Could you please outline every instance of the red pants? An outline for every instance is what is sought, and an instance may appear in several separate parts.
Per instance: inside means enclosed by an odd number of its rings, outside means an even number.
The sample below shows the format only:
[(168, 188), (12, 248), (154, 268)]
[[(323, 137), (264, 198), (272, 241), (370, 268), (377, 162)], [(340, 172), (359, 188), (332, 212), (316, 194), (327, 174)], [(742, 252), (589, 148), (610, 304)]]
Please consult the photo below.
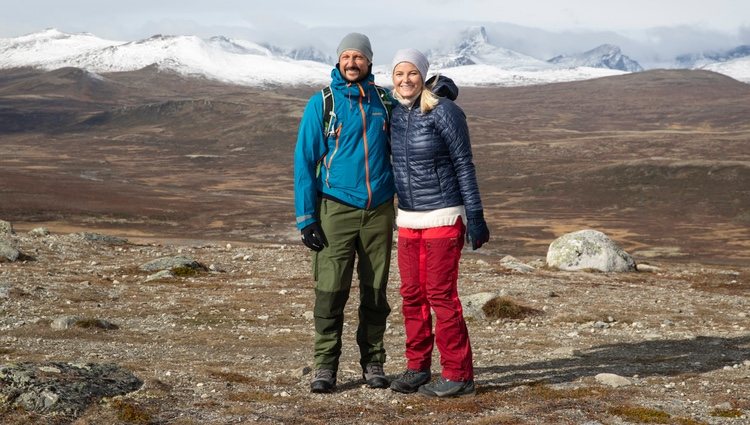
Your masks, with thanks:
[[(439, 351), (443, 377), (453, 381), (464, 381), (473, 379), (472, 353), (467, 328), (463, 317), (462, 308), (457, 291), (458, 267), (464, 240), (465, 226), (460, 218), (455, 225), (424, 229), (399, 228), (398, 251), (398, 262), (401, 278), (400, 292), (403, 298), (403, 311), (406, 335), (406, 348), (407, 368), (414, 370), (429, 370), (431, 366), (433, 343), (436, 343)], [(435, 331), (433, 335), (431, 308), (434, 312), (436, 319)]]

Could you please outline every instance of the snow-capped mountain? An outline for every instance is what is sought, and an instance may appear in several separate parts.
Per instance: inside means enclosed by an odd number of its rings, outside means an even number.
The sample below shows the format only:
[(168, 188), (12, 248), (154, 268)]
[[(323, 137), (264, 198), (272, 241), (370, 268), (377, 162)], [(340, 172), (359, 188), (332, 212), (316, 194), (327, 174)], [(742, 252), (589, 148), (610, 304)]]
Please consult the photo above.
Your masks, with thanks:
[[(623, 74), (623, 71), (608, 69), (597, 69), (590, 67), (561, 67), (515, 51), (494, 45), (489, 40), (485, 28), (480, 26), (467, 29), (461, 33), (457, 43), (450, 47), (426, 52), (430, 63), (430, 74), (438, 73), (448, 76), (461, 86), (521, 86), (580, 80)], [(390, 85), (391, 66), (374, 67), (375, 79), (385, 85)]]
[(723, 62), (718, 62), (701, 67), (701, 69), (704, 69), (720, 73), (731, 77), (739, 81), (750, 83), (750, 56), (745, 56)]
[(5, 68), (17, 66), (26, 66), (46, 68), (45, 64), (65, 61), (68, 58), (83, 52), (93, 51), (124, 43), (120, 41), (105, 40), (88, 33), (72, 34), (63, 33), (55, 29), (48, 29), (43, 31), (9, 39), (0, 39), (0, 67)]
[(750, 45), (741, 45), (732, 49), (724, 51), (713, 51), (697, 53), (691, 53), (680, 55), (675, 58), (676, 66), (679, 68), (697, 68), (719, 62), (726, 62), (736, 59), (750, 56)]
[(458, 44), (445, 49), (429, 50), (426, 54), (434, 70), (470, 65), (488, 65), (508, 69), (523, 71), (534, 71), (554, 68), (549, 64), (540, 60), (509, 49), (496, 46), (490, 43), (484, 27), (471, 27), (461, 33)]
[(567, 67), (589, 67), (614, 69), (629, 72), (638, 72), (643, 71), (643, 67), (637, 62), (622, 53), (621, 49), (617, 46), (609, 44), (604, 44), (590, 50), (576, 55), (560, 55), (548, 60), (549, 63)]
[[(76, 67), (95, 73), (131, 71), (151, 66), (188, 76), (206, 78), (234, 84), (258, 86), (311, 85), (321, 86), (330, 82), (330, 71), (335, 60), (314, 46), (287, 48), (220, 36), (204, 39), (194, 36), (157, 35), (138, 41), (105, 40), (88, 33), (69, 34), (53, 29), (14, 38), (0, 39), (0, 68), (32, 67), (50, 70), (66, 67)], [(458, 41), (447, 48), (426, 51), (431, 61), (431, 74), (439, 72), (452, 78), (461, 86), (515, 86), (581, 80), (619, 74), (642, 69), (633, 61), (635, 65), (614, 46), (604, 46), (582, 54), (597, 61), (576, 60), (568, 63), (561, 59), (555, 64), (495, 45), (489, 40), (484, 27), (473, 27), (460, 33)], [(705, 68), (728, 75), (741, 81), (750, 82), (750, 61), (744, 60), (749, 46), (741, 46), (721, 56), (728, 59)], [(377, 84), (391, 86), (390, 65), (378, 65), (373, 68)], [(610, 66), (600, 67), (604, 59), (610, 59)], [(618, 63), (627, 71), (609, 68)]]
[(329, 81), (330, 66), (317, 62), (293, 59), (276, 55), (266, 47), (248, 41), (217, 37), (206, 40), (193, 36), (172, 36), (156, 35), (147, 39), (131, 42), (104, 40), (89, 34), (66, 34), (56, 30), (45, 31), (11, 39), (0, 39), (0, 68), (22, 67), (27, 66), (45, 69), (54, 69), (71, 66), (98, 73), (136, 70), (155, 64), (159, 69), (173, 71), (184, 75), (204, 77), (237, 84), (262, 86), (274, 85), (324, 84)]
[(275, 55), (287, 57), (296, 60), (304, 60), (318, 62), (331, 65), (335, 64), (336, 60), (329, 55), (327, 55), (313, 46), (299, 47), (289, 49), (276, 46), (266, 43), (261, 44)]

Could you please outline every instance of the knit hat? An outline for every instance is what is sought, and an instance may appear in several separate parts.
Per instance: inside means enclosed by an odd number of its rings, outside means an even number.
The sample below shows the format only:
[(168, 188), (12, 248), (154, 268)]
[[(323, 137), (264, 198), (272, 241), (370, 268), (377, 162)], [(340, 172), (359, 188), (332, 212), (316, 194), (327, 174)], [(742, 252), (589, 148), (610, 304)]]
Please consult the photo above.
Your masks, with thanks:
[(423, 82), (426, 78), (429, 67), (429, 62), (425, 55), (416, 49), (409, 48), (405, 49), (402, 49), (396, 52), (392, 62), (392, 70), (401, 62), (408, 62), (413, 64), (417, 68), (421, 75)]
[(350, 33), (341, 40), (337, 49), (337, 57), (338, 59), (345, 50), (355, 50), (360, 52), (367, 58), (369, 62), (372, 62), (373, 54), (369, 38), (363, 34), (359, 33)]

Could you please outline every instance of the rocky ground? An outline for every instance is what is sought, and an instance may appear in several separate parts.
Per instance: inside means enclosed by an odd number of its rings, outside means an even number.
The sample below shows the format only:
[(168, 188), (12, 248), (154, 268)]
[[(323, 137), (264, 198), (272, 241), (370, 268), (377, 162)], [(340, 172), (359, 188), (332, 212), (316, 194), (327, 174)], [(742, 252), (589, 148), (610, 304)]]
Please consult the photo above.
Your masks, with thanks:
[[(338, 390), (330, 396), (308, 393), (312, 352), (312, 287), (309, 252), (299, 244), (260, 244), (212, 241), (138, 239), (124, 240), (91, 233), (30, 233), (18, 230), (5, 238), (20, 254), (14, 262), (0, 261), (0, 422), (7, 424), (117, 424), (344, 423), (606, 424), (655, 423), (678, 424), (750, 424), (750, 266), (717, 266), (672, 262), (639, 263), (639, 273), (564, 272), (547, 268), (541, 256), (519, 258), (527, 267), (514, 266), (498, 256), (465, 251), (459, 290), (464, 303), (481, 293), (501, 294), (509, 305), (523, 306), (521, 318), (494, 318), (466, 306), (479, 393), (473, 398), (438, 400), (363, 387), (354, 339), (357, 289), (351, 294)], [(63, 398), (62, 389), (82, 386), (54, 384), (57, 375), (73, 376), (69, 370), (93, 370), (91, 365), (111, 365), (133, 374), (143, 385), (124, 395), (92, 396), (81, 410), (57, 411), (55, 400)], [(393, 309), (386, 337), (389, 360), (385, 369), (392, 376), (404, 368), (398, 273), (393, 267), (389, 292)], [(180, 267), (165, 275), (141, 266), (162, 257), (183, 257), (201, 263), (194, 268)], [(47, 383), (26, 399), (47, 395), (47, 405), (22, 405), (19, 393), (34, 367), (37, 381)], [(437, 352), (432, 372), (440, 372)], [(11, 371), (25, 371), (11, 380)]]

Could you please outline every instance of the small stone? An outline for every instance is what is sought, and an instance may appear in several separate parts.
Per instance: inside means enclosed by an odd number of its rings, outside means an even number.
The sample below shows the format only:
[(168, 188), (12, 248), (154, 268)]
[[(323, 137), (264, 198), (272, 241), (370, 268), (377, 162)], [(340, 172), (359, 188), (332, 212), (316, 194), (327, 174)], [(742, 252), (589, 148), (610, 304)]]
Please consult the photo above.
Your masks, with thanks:
[(32, 229), (28, 234), (33, 237), (42, 237), (47, 236), (51, 233), (50, 232), (46, 227), (39, 227)]
[(595, 380), (600, 383), (614, 388), (632, 385), (632, 382), (628, 379), (619, 375), (614, 374), (610, 373), (600, 373), (595, 376)]
[(80, 319), (78, 316), (64, 316), (56, 318), (50, 325), (53, 329), (60, 330), (64, 330), (69, 329), (75, 325)]
[(169, 270), (163, 270), (151, 275), (150, 275), (146, 277), (145, 281), (148, 282), (161, 279), (169, 279), (174, 277), (174, 274)]
[(314, 318), (314, 312), (312, 311), (306, 311), (303, 313), (303, 317), (307, 320), (313, 320)]

